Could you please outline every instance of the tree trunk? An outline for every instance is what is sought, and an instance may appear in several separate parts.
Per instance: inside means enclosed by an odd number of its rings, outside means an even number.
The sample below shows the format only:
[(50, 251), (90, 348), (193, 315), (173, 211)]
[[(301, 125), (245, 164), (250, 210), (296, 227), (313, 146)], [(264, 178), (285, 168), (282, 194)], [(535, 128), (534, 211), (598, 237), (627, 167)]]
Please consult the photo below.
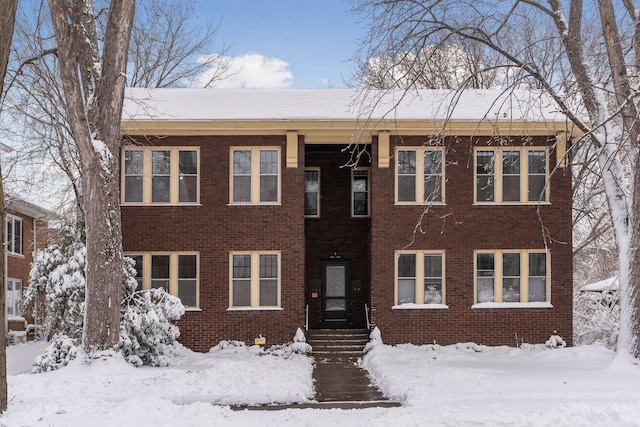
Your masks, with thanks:
[[(0, 98), (3, 93), (4, 84), (14, 27), (17, 7), (17, 0), (3, 0), (0, 4)], [(6, 362), (6, 309), (5, 305), (6, 293), (6, 285), (4, 280), (5, 274), (4, 253), (6, 246), (2, 245), (0, 268), (0, 299), (1, 303), (0, 326), (0, 413), (4, 412), (7, 408), (7, 385)], [(1, 168), (0, 166), (0, 242), (4, 243), (5, 216), (4, 191)]]
[(98, 51), (100, 45), (95, 29), (95, 19), (91, 0), (48, 0), (58, 47), (60, 70), (73, 137), (78, 148), (83, 185), (83, 202), (85, 218), (87, 255), (86, 280), (87, 284), (83, 338), (83, 348), (89, 357), (94, 357), (98, 352), (118, 349), (123, 263), (120, 213), (119, 168), (120, 124), (124, 93), (127, 54), (134, 12), (134, 0), (112, 0), (109, 9), (101, 58)]

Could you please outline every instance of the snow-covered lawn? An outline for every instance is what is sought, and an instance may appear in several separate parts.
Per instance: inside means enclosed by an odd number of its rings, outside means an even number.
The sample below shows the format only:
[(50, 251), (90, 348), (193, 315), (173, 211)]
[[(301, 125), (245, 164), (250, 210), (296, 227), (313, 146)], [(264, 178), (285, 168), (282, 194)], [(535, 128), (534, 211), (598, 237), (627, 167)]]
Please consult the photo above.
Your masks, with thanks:
[(119, 360), (99, 361), (89, 366), (76, 362), (59, 371), (35, 375), (17, 372), (29, 369), (25, 359), (32, 358), (43, 349), (42, 344), (28, 343), (8, 348), (9, 394), (10, 404), (8, 412), (0, 418), (0, 426), (191, 426), (383, 426), (464, 425), (507, 426), (640, 426), (640, 367), (620, 364), (611, 365), (614, 354), (601, 346), (549, 350), (537, 347), (526, 350), (504, 347), (492, 348), (466, 344), (445, 347), (403, 345), (395, 347), (383, 345), (374, 346), (362, 362), (390, 398), (404, 402), (402, 407), (352, 410), (292, 409), (277, 411), (234, 411), (227, 405), (304, 402), (312, 398), (311, 361), (306, 356), (264, 354), (255, 347), (230, 347), (214, 350), (206, 354), (187, 352), (177, 365), (171, 368), (134, 368)]

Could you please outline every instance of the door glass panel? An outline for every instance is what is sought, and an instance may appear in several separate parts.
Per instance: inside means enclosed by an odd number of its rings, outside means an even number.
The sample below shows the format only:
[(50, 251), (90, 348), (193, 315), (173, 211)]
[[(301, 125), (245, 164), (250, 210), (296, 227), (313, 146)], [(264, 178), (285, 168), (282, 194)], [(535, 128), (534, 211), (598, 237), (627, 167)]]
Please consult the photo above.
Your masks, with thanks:
[(345, 266), (328, 266), (326, 269), (326, 297), (345, 297)]
[(342, 311), (346, 310), (346, 303), (345, 299), (330, 299), (325, 301), (325, 310), (328, 311)]

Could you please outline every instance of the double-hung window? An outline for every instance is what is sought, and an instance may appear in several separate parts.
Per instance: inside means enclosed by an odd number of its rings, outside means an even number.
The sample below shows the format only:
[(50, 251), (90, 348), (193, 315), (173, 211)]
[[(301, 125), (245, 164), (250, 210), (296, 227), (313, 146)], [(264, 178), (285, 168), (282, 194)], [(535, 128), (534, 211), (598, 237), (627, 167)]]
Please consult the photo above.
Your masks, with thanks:
[(419, 204), (444, 203), (444, 149), (440, 147), (397, 148), (396, 155), (396, 204)]
[(546, 185), (548, 174), (548, 158), (546, 149), (528, 147), (502, 147), (498, 148), (483, 148), (475, 150), (475, 203), (535, 203), (548, 201), (548, 189)]
[(195, 147), (142, 147), (123, 149), (122, 186), (122, 200), (124, 204), (193, 204), (199, 202), (199, 149)]
[(278, 308), (280, 304), (280, 254), (276, 252), (232, 252), (230, 256), (230, 308), (235, 309), (268, 308)]
[(8, 278), (6, 286), (6, 314), (12, 316), (22, 316), (22, 284), (21, 280)]
[(445, 268), (444, 251), (396, 251), (396, 305), (409, 304), (444, 304), (445, 298), (445, 285), (444, 274)]
[(307, 217), (320, 217), (320, 168), (309, 168), (304, 170), (304, 215)]
[(371, 206), (370, 197), (370, 168), (352, 168), (352, 217), (370, 217), (370, 210)]
[(158, 252), (158, 253), (124, 254), (134, 260), (136, 273), (135, 279), (138, 283), (138, 290), (144, 290), (162, 288), (168, 293), (179, 298), (184, 306), (188, 308), (197, 308), (199, 304), (199, 258), (198, 253), (188, 252)]
[(504, 250), (502, 251), (476, 251), (475, 256), (475, 278), (476, 287), (475, 302), (480, 303), (517, 303), (548, 302), (549, 271), (548, 264), (549, 260), (548, 252), (542, 251), (528, 250), (516, 251)]
[(231, 181), (230, 196), (231, 204), (276, 204), (280, 202), (280, 150), (276, 147), (265, 148), (259, 147), (236, 147), (231, 149)]
[(10, 253), (19, 254), (23, 254), (23, 223), (22, 219), (11, 215), (7, 215), (6, 224), (6, 241), (7, 245), (6, 250)]

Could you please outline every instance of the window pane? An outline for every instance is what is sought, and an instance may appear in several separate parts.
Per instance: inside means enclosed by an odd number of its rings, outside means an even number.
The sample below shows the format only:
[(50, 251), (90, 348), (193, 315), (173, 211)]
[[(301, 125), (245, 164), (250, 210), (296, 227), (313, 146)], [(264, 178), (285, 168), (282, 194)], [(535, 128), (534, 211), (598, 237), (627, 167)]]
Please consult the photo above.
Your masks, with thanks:
[(415, 303), (415, 287), (416, 279), (398, 279), (398, 304), (411, 303)]
[(504, 151), (502, 154), (502, 163), (503, 175), (520, 175), (520, 151)]
[(529, 253), (529, 276), (542, 276), (546, 277), (546, 253)]
[(278, 174), (278, 151), (274, 150), (260, 150), (260, 174)]
[(251, 175), (251, 150), (233, 150), (233, 175)]
[(529, 151), (528, 156), (528, 172), (531, 174), (546, 174), (546, 151), (539, 150), (541, 151), (535, 150), (537, 151)]
[(476, 298), (478, 303), (487, 302), (494, 302), (495, 300), (494, 284), (495, 272), (494, 253), (478, 253), (476, 257), (476, 275), (477, 283), (476, 281), (477, 294)]
[(416, 185), (415, 176), (398, 176), (398, 201), (416, 201)]
[(546, 201), (545, 185), (546, 181), (546, 176), (540, 175), (529, 175), (528, 186), (528, 201)]
[(197, 176), (180, 176), (179, 181), (179, 202), (197, 202), (198, 186)]
[(259, 262), (260, 278), (278, 278), (278, 255), (274, 254), (259, 255)]
[(274, 279), (260, 279), (260, 299), (259, 306), (277, 306), (277, 285), (278, 281)]
[(134, 267), (136, 271), (135, 276), (135, 278), (138, 284), (136, 290), (138, 291), (142, 290), (143, 286), (143, 256), (141, 255), (130, 255), (129, 257), (133, 259), (134, 263)]
[(178, 255), (178, 277), (182, 279), (193, 279), (197, 278), (197, 255)]
[(154, 150), (152, 153), (152, 175), (170, 175), (170, 151), (165, 151)]
[(442, 179), (441, 175), (432, 175), (430, 176), (425, 176), (424, 185), (424, 193), (423, 197), (426, 202), (442, 201)]
[(163, 288), (169, 293), (169, 281), (170, 255), (152, 255), (151, 260), (151, 288)]
[(198, 166), (197, 155), (197, 151), (193, 150), (179, 150), (179, 173), (182, 174), (193, 175), (197, 175), (198, 171), (197, 164)]
[(178, 297), (181, 301), (184, 306), (189, 307), (197, 307), (197, 280), (193, 279), (178, 279)]
[(520, 152), (516, 151), (506, 151), (502, 153), (503, 201), (520, 201)]
[(504, 277), (503, 280), (503, 302), (520, 302), (520, 277), (508, 278)]
[(305, 203), (304, 214), (308, 216), (314, 216), (318, 215), (317, 194), (313, 193), (305, 193)]
[(318, 215), (319, 181), (319, 172), (316, 170), (305, 170), (305, 207), (305, 215), (312, 216)]
[(368, 208), (368, 200), (367, 193), (354, 193), (354, 215), (361, 216), (365, 216), (369, 215)]
[(7, 250), (10, 252), (15, 252), (14, 247), (14, 232), (13, 234), (14, 226), (14, 221), (11, 217), (6, 220), (6, 234)]
[(398, 257), (398, 277), (403, 277), (416, 278), (416, 254), (400, 254)]
[(483, 278), (479, 277), (477, 281), (477, 303), (490, 302), (495, 302), (494, 289), (494, 278)]
[(260, 176), (260, 202), (277, 202), (278, 192), (278, 181), (277, 176)]
[(242, 255), (233, 255), (233, 279), (246, 278), (251, 278), (251, 255), (247, 254)]
[(152, 179), (152, 202), (170, 202), (170, 176), (153, 176)]
[(125, 202), (143, 202), (143, 176), (125, 176), (125, 184), (124, 188), (125, 196), (124, 198)]
[(503, 277), (511, 277), (520, 276), (520, 253), (503, 253)]
[(546, 278), (539, 277), (541, 278), (529, 278), (529, 302), (544, 302), (547, 300), (546, 295)]
[(442, 295), (442, 281), (435, 279), (429, 279), (425, 278), (424, 301), (425, 304), (440, 304), (443, 302)]
[(416, 174), (416, 151), (398, 151), (398, 174)]
[(353, 169), (352, 172), (353, 176), (352, 183), (353, 189), (352, 187), (353, 215), (356, 216), (369, 216), (369, 170), (359, 170)]
[(251, 284), (250, 280), (243, 279), (239, 280), (234, 278), (233, 283), (233, 298), (232, 305), (237, 307), (238, 306), (251, 306)]
[(16, 218), (13, 222), (14, 222), (14, 227), (13, 248), (14, 253), (23, 254), (22, 247), (22, 220)]
[(234, 176), (233, 181), (233, 202), (251, 202), (251, 176)]
[(442, 255), (438, 254), (424, 254), (424, 267), (425, 277), (442, 277)]
[(438, 150), (424, 150), (424, 171), (425, 175), (435, 175), (433, 174), (442, 175), (442, 151)]
[(477, 202), (494, 201), (494, 161), (495, 153), (492, 151), (476, 151), (476, 192)]
[(125, 150), (124, 155), (124, 167), (126, 175), (143, 175), (144, 171), (144, 152), (141, 150)]

